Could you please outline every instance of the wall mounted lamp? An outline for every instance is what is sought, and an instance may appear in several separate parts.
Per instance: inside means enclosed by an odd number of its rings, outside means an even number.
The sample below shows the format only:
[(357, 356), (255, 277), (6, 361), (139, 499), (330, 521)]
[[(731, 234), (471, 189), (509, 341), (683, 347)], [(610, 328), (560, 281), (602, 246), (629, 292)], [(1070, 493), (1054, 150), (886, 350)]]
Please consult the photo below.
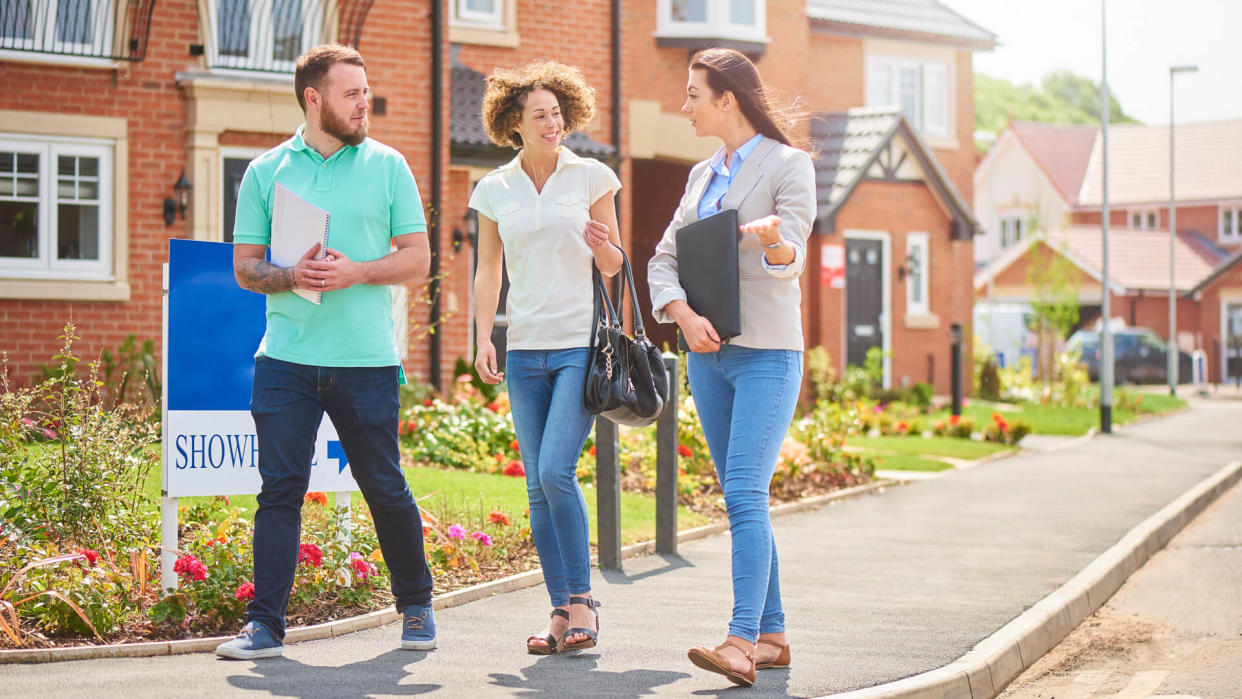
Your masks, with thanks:
[(163, 216), (166, 226), (172, 226), (179, 211), (182, 221), (185, 217), (185, 213), (189, 206), (192, 184), (187, 180), (184, 166), (179, 177), (173, 186), (175, 198), (166, 198), (163, 202)]

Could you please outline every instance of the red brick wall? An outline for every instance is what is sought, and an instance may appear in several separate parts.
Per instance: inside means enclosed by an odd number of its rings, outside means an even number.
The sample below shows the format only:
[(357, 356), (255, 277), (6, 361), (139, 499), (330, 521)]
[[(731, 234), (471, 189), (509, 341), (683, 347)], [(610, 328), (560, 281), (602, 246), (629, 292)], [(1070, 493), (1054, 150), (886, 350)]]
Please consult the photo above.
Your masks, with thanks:
[[(839, 370), (844, 367), (843, 331), (845, 324), (844, 292), (819, 285), (819, 244), (845, 244), (842, 235), (849, 230), (886, 231), (890, 237), (890, 259), (886, 261), (890, 274), (892, 373), (892, 386), (928, 380), (929, 354), (934, 368), (933, 384), (939, 393), (950, 391), (950, 324), (956, 322), (963, 324), (963, 357), (970, 357), (972, 292), (970, 275), (960, 273), (973, 268), (972, 241), (951, 241), (949, 235), (949, 222), (925, 184), (863, 181), (837, 216), (836, 234), (814, 236), (807, 273), (803, 277), (804, 313), (808, 346), (824, 345)], [(906, 306), (906, 282), (898, 280), (896, 269), (905, 262), (906, 239), (909, 232), (928, 232), (930, 264), (929, 294), (930, 312), (940, 320), (935, 329), (905, 328)]]
[(7, 353), (12, 377), (28, 381), (41, 364), (49, 364), (59, 344), (56, 338), (71, 315), (78, 328), (77, 354), (84, 359), (96, 359), (101, 349), (117, 347), (129, 334), (161, 344), (162, 267), (169, 237), (186, 237), (186, 223), (180, 219), (167, 228), (162, 219), (162, 200), (172, 195), (172, 186), (187, 162), (184, 133), (186, 100), (175, 82), (175, 72), (196, 66), (198, 60), (188, 55), (187, 44), (196, 41), (198, 21), (195, 5), (187, 0), (175, 0), (155, 4), (147, 60), (122, 66), (115, 71), (0, 62), (0, 109), (128, 118), (129, 162), (129, 302), (64, 302), (0, 299), (0, 350)]
[[(1179, 232), (1195, 231), (1215, 242), (1218, 234), (1219, 220), (1218, 206), (1214, 205), (1200, 205), (1186, 206), (1178, 205), (1177, 210), (1177, 227)], [(1070, 215), (1073, 223), (1087, 225), (1099, 225), (1102, 219), (1100, 210), (1075, 212)], [(1120, 227), (1129, 227), (1128, 217), (1129, 207), (1120, 207), (1111, 207), (1110, 218), (1112, 225)], [(1158, 207), (1159, 229), (1168, 230), (1168, 206)]]

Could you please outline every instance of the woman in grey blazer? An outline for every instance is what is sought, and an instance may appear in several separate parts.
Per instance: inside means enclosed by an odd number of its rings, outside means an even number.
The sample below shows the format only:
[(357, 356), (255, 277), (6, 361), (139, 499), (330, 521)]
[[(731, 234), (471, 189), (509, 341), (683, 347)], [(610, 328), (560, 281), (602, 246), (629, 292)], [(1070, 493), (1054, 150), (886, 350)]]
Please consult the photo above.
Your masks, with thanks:
[[(789, 666), (790, 656), (779, 589), (777, 555), (768, 512), (768, 488), (801, 386), (803, 344), (799, 277), (805, 266), (807, 238), (815, 216), (815, 173), (808, 153), (796, 148), (775, 121), (755, 66), (741, 53), (727, 49), (708, 49), (695, 55), (690, 66), (684, 111), (699, 135), (720, 138), (723, 144), (713, 157), (693, 167), (682, 199), (649, 264), (648, 279), (656, 321), (677, 323), (691, 351), (688, 361), (689, 384), (724, 494), (732, 538), (733, 613), (724, 645), (691, 649), (687, 656), (699, 667), (725, 675), (735, 683), (748, 686), (754, 683), (756, 668)], [(678, 280), (678, 257), (695, 254), (694, 250), (677, 250), (675, 233), (684, 226), (726, 209), (737, 209), (742, 234), (738, 243), (742, 334), (723, 341), (711, 323), (689, 306)]]

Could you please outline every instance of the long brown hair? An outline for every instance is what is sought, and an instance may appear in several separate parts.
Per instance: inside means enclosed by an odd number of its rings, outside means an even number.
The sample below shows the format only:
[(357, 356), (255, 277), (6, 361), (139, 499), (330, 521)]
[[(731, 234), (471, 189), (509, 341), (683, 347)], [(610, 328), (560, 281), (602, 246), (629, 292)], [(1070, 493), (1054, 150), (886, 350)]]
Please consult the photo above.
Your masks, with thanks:
[(708, 85), (714, 94), (719, 95), (726, 91), (732, 92), (737, 99), (743, 115), (759, 133), (787, 145), (793, 145), (785, 130), (776, 123), (776, 111), (770, 101), (756, 66), (743, 54), (733, 49), (721, 48), (710, 48), (699, 51), (692, 57), (690, 70), (701, 69), (705, 70)]

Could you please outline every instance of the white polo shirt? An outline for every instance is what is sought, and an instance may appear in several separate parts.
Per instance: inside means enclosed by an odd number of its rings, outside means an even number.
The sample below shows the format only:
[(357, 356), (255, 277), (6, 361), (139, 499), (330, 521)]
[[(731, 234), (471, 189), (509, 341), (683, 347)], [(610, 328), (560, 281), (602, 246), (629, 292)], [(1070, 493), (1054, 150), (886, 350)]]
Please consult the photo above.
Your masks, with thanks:
[(556, 168), (539, 193), (520, 165), (521, 154), (479, 180), (469, 200), (469, 207), (497, 222), (510, 284), (507, 300), (507, 349), (538, 350), (575, 348), (589, 346), (593, 308), (592, 255), (583, 237), (592, 204), (622, 187), (613, 171), (598, 160), (580, 157), (561, 145)]

